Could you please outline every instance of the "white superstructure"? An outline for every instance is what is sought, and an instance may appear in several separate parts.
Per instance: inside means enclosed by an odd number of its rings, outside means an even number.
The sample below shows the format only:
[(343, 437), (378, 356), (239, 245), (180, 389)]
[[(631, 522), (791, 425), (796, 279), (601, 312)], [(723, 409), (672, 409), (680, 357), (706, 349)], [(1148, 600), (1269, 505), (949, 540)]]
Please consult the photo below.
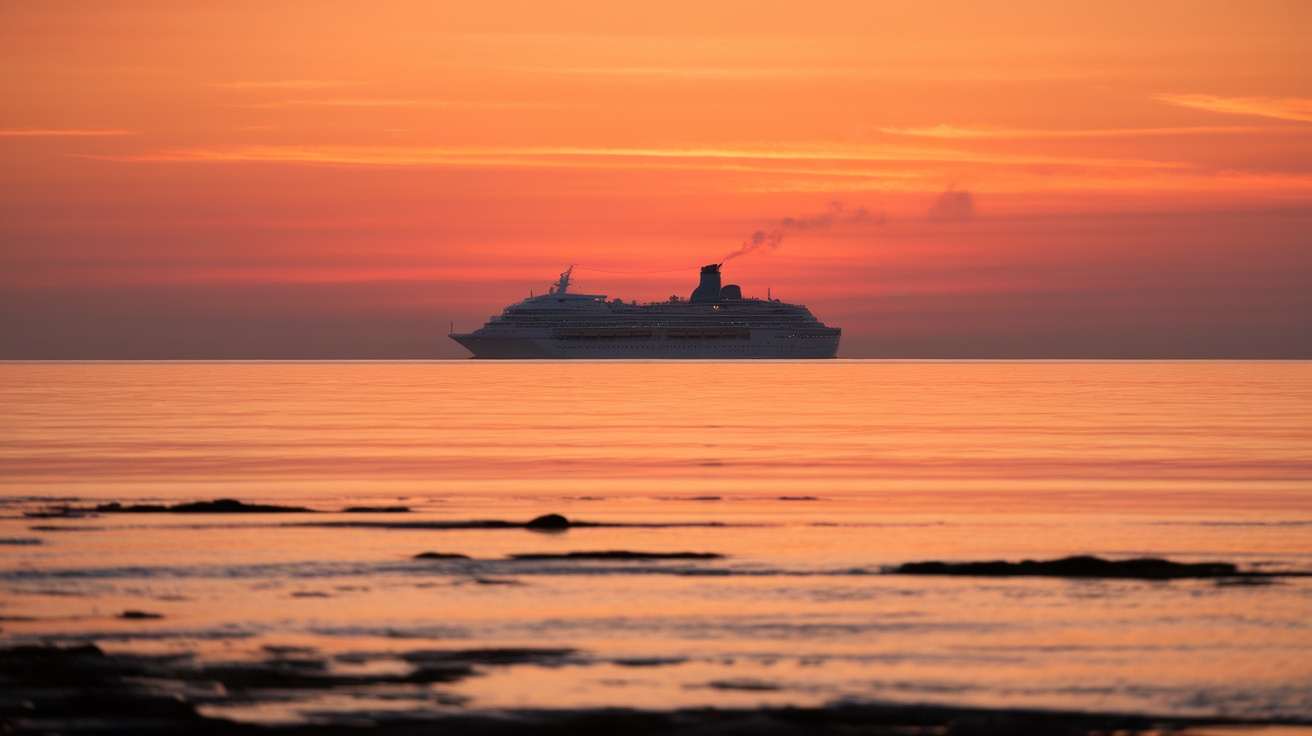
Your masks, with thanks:
[(449, 335), (479, 358), (518, 359), (611, 359), (622, 358), (726, 359), (833, 358), (836, 354), (842, 330), (823, 325), (806, 307), (769, 299), (743, 298), (737, 285), (720, 286), (720, 266), (714, 263), (701, 269), (701, 282), (688, 300), (672, 297), (669, 301), (639, 305), (603, 296), (568, 293), (573, 267), (563, 273), (547, 295), (534, 296), (509, 306), (473, 333)]

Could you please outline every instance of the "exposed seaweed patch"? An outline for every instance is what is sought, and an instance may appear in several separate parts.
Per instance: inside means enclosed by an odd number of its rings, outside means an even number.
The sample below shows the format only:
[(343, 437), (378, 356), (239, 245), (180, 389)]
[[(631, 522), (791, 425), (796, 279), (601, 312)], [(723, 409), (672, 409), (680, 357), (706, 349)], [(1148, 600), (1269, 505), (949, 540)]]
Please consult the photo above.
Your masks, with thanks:
[(1235, 577), (1231, 578), (1220, 578), (1215, 581), (1216, 586), (1221, 587), (1269, 586), (1272, 585), (1282, 585), (1282, 582), (1271, 577)]
[[(389, 521), (351, 520), (343, 521), (289, 522), (279, 525), (285, 527), (357, 528), (412, 530), (479, 530), (522, 529), (526, 528), (526, 523), (497, 520), (426, 521)], [(586, 526), (578, 523), (574, 526)]]
[(411, 513), (411, 508), (404, 506), (385, 506), (381, 507), (363, 506), (348, 507), (343, 509), (341, 513)]
[(1025, 560), (1020, 562), (997, 561), (952, 563), (936, 561), (908, 563), (886, 569), (890, 574), (1013, 577), (1032, 576), (1074, 578), (1102, 578), (1156, 580), (1238, 578), (1260, 578), (1304, 576), (1309, 573), (1295, 572), (1240, 571), (1235, 564), (1222, 562), (1182, 563), (1156, 558), (1142, 558), (1114, 561), (1091, 556), (1074, 556), (1056, 560), (1044, 561)]
[(86, 591), (66, 588), (47, 587), (43, 588), (22, 588), (10, 591), (19, 595), (30, 595), (59, 597), (82, 598), (93, 597), (94, 594)]
[(498, 665), (533, 664), (554, 663), (578, 653), (577, 649), (569, 648), (481, 648), (479, 649), (444, 650), (415, 650), (401, 654), (401, 659), (410, 663), (427, 665), (454, 662), (467, 664)]
[(687, 658), (681, 657), (640, 657), (636, 658), (625, 658), (612, 660), (613, 664), (624, 667), (643, 668), (678, 665), (687, 662)]
[[(382, 679), (363, 676), (338, 675), (327, 672), (325, 664), (311, 660), (297, 660), (276, 659), (261, 663), (221, 664), (207, 666), (190, 672), (178, 673), (179, 679), (206, 682), (217, 682), (229, 693), (243, 694), (261, 690), (315, 690), (372, 684)], [(391, 682), (401, 682), (401, 677), (390, 677)]]
[(642, 529), (752, 527), (777, 526), (776, 524), (727, 524), (723, 522), (680, 522), (618, 523), (577, 521), (567, 520), (563, 527), (559, 521), (541, 522), (534, 526), (529, 526), (544, 516), (529, 522), (517, 522), (501, 520), (412, 521), (338, 520), (326, 521), (288, 522), (277, 525), (285, 527), (362, 528), (408, 530), (506, 530), (563, 531), (571, 529), (604, 528), (637, 528)]
[(179, 504), (170, 506), (150, 504), (140, 504), (125, 506), (119, 502), (97, 505), (93, 510), (99, 513), (281, 513), (313, 513), (314, 510), (304, 507), (257, 504), (249, 504), (233, 499), (218, 499), (211, 501), (203, 501)]
[(27, 518), (83, 518), (90, 513), (89, 509), (76, 507), (66, 504), (49, 505), (36, 510), (23, 511), (23, 516)]
[(708, 682), (705, 686), (713, 689), (758, 692), (777, 691), (783, 689), (778, 684), (750, 678), (737, 678), (726, 680), (719, 680)]
[(261, 646), (261, 649), (266, 652), (277, 657), (285, 657), (293, 655), (304, 655), (313, 654), (318, 651), (315, 647), (290, 645), (276, 645), (269, 644)]
[[(222, 663), (174, 673), (177, 678), (190, 681), (219, 683), (226, 692), (244, 695), (263, 691), (298, 690), (326, 690), (345, 688), (444, 683), (456, 682), (478, 674), (469, 662), (455, 660), (431, 663), (420, 662), (408, 673), (343, 674), (331, 671), (327, 660), (307, 656), (293, 657), (279, 654), (272, 659), (261, 662)], [(355, 663), (384, 658), (379, 655), (362, 655)], [(334, 661), (345, 663), (354, 661), (349, 657), (335, 657)]]
[(510, 555), (510, 559), (526, 561), (557, 560), (608, 560), (631, 561), (658, 560), (702, 560), (723, 559), (724, 555), (713, 553), (681, 552), (666, 553), (654, 552), (639, 552), (622, 550), (612, 551), (582, 551), (563, 553), (531, 553)]

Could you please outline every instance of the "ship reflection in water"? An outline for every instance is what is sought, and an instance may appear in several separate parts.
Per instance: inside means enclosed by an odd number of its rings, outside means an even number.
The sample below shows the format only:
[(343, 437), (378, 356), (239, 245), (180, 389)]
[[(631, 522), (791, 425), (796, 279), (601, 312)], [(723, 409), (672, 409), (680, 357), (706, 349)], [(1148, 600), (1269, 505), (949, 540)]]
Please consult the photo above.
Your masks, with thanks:
[(613, 358), (724, 359), (814, 359), (835, 357), (842, 330), (822, 324), (805, 306), (784, 303), (774, 299), (744, 298), (739, 285), (721, 285), (720, 263), (702, 267), (700, 283), (687, 300), (673, 297), (668, 301), (640, 305), (598, 295), (568, 293), (573, 266), (562, 274), (548, 294), (530, 297), (508, 307), (473, 333), (449, 335), (479, 358), (516, 359), (607, 359)]

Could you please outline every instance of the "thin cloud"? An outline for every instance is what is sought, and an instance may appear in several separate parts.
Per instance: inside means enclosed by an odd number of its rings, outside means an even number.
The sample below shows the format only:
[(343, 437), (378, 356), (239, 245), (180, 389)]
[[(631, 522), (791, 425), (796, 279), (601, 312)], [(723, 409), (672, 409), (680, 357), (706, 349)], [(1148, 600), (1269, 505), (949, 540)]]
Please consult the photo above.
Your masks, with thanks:
[(936, 126), (900, 128), (884, 127), (874, 127), (876, 131), (894, 135), (940, 139), (1031, 139), (1054, 138), (1108, 138), (1251, 133), (1256, 132), (1270, 132), (1273, 128), (1257, 126), (1206, 126), (1182, 127), (1106, 129), (1025, 129), (979, 126), (959, 126), (948, 124), (941, 124)]
[(625, 77), (724, 80), (758, 80), (800, 78), (804, 79), (845, 78), (864, 78), (889, 76), (884, 69), (832, 67), (716, 67), (694, 66), (606, 66), (602, 67), (548, 67), (520, 68), (512, 71), (540, 74), (572, 76)]
[(367, 108), (392, 107), (437, 107), (443, 104), (439, 102), (428, 100), (392, 99), (338, 98), (334, 99), (306, 100), (289, 100), (243, 103), (227, 103), (220, 106), (234, 108), (265, 109), (281, 109), (285, 108), (321, 106), (326, 107), (363, 107)]
[(244, 80), (214, 83), (214, 87), (229, 89), (316, 89), (358, 85), (359, 82), (324, 80), (296, 79), (286, 79), (282, 80)]
[(13, 137), (99, 136), (116, 136), (137, 135), (136, 131), (123, 130), (73, 129), (0, 129), (0, 136)]
[(331, 99), (305, 99), (244, 103), (225, 103), (222, 107), (253, 109), (281, 109), (301, 107), (346, 107), (369, 108), (395, 108), (399, 107), (445, 109), (509, 109), (554, 107), (558, 105), (542, 103), (462, 101), (444, 100), (388, 99), (350, 98), (333, 98)]
[(165, 150), (133, 155), (94, 156), (110, 160), (150, 162), (270, 162), (397, 166), (419, 166), (449, 164), (571, 166), (570, 161), (614, 162), (606, 165), (631, 166), (634, 161), (655, 160), (759, 162), (763, 161), (860, 163), (901, 162), (976, 163), (1007, 165), (1077, 166), (1095, 168), (1189, 169), (1187, 163), (1139, 159), (1118, 159), (924, 149), (894, 146), (876, 147), (862, 146), (671, 148), (498, 147), (292, 146), (251, 145)]
[(1225, 97), (1203, 94), (1177, 94), (1163, 93), (1154, 95), (1154, 99), (1169, 104), (1220, 113), (1237, 114), (1303, 122), (1312, 122), (1312, 99), (1299, 98), (1247, 97)]

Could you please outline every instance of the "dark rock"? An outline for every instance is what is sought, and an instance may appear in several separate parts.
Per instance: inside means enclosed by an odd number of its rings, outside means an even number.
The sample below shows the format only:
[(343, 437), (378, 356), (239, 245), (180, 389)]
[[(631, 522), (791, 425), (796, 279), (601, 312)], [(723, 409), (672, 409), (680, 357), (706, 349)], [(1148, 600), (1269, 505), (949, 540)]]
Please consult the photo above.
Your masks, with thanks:
[(144, 504), (125, 506), (117, 502), (98, 505), (94, 510), (103, 513), (301, 513), (312, 512), (312, 509), (301, 507), (255, 504), (248, 504), (232, 499), (218, 499), (211, 501), (202, 501), (168, 506), (152, 504)]
[(1271, 575), (1267, 573), (1241, 573), (1234, 564), (1221, 562), (1181, 563), (1155, 558), (1143, 558), (1115, 561), (1089, 556), (1074, 556), (1057, 560), (1043, 561), (1025, 560), (1019, 563), (1000, 561), (952, 563), (936, 561), (908, 563), (887, 570), (897, 574), (975, 576), (1040, 576), (1074, 578), (1105, 578), (1158, 580), (1200, 578), (1218, 578), (1240, 576)]
[(446, 553), (427, 551), (415, 555), (412, 559), (471, 559), (466, 555), (455, 553)]
[(117, 618), (133, 620), (144, 620), (161, 619), (165, 617), (162, 614), (150, 612), (146, 612), (137, 610), (126, 610), (118, 614)]
[(511, 555), (510, 558), (516, 560), (660, 560), (674, 559), (697, 560), (723, 559), (724, 556), (716, 553), (675, 552), (671, 553), (647, 552), (639, 552), (620, 550), (614, 551), (586, 551), (563, 553), (532, 553)]
[(540, 530), (561, 530), (570, 528), (570, 523), (568, 519), (562, 515), (553, 513), (537, 517), (526, 524), (525, 527), (529, 529)]
[(213, 501), (174, 505), (167, 509), (173, 513), (298, 513), (311, 512), (311, 509), (302, 507), (254, 504), (246, 504), (237, 500), (229, 499), (221, 499)]
[[(83, 722), (97, 724), (90, 729), (98, 733), (128, 733), (132, 728), (122, 725), (115, 732), (104, 728), (104, 724), (128, 724), (139, 719), (150, 719), (162, 727), (179, 721), (174, 731), (180, 733), (188, 730), (181, 722), (193, 722), (200, 717), (192, 705), (170, 697), (161, 697), (139, 691), (123, 677), (142, 675), (138, 660), (124, 657), (110, 657), (93, 644), (73, 647), (22, 646), (0, 649), (0, 732), (9, 733), (15, 718), (29, 724), (50, 719), (64, 723)], [(45, 733), (41, 730), (20, 729), (12, 733)]]
[(103, 661), (106, 655), (100, 648), (92, 644), (86, 644), (69, 647), (50, 647), (38, 645), (21, 645), (0, 650), (0, 674), (7, 671), (16, 674), (22, 669), (31, 672), (33, 668), (40, 669), (46, 666), (64, 667), (74, 662)]

